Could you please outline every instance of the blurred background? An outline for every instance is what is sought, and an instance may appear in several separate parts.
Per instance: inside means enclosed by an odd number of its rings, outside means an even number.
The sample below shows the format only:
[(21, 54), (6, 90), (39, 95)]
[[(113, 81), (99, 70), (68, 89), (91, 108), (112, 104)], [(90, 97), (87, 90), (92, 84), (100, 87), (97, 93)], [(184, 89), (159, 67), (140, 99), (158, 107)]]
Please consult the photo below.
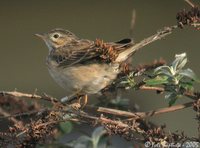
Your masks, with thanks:
[[(46, 32), (57, 27), (67, 29), (73, 32), (79, 37), (94, 40), (97, 38), (103, 39), (105, 41), (113, 41), (128, 37), (133, 37), (136, 43), (153, 34), (164, 27), (176, 24), (176, 13), (184, 8), (189, 9), (191, 8), (182, 0), (171, 1), (167, 0), (153, 0), (149, 1), (143, 0), (83, 0), (85, 1), (77, 0), (72, 1), (62, 0), (57, 1), (49, 0), (28, 0), (20, 0), (16, 1), (6, 0), (1, 0), (0, 5), (0, 90), (14, 90), (15, 88), (20, 91), (32, 93), (37, 87), (39, 92), (44, 92), (57, 98), (62, 97), (66, 95), (65, 91), (56, 84), (50, 76), (44, 62), (48, 52), (47, 46), (33, 34), (37, 33)], [(174, 31), (172, 35), (168, 36), (164, 39), (153, 43), (147, 46), (134, 55), (133, 60), (133, 66), (143, 63), (147, 63), (151, 62), (155, 59), (163, 58), (169, 62), (173, 61), (175, 54), (186, 52), (188, 56), (189, 61), (187, 66), (194, 70), (197, 75), (200, 76), (199, 60), (200, 50), (199, 38), (200, 32), (192, 28), (187, 27), (184, 29), (178, 29)], [(165, 114), (151, 118), (154, 122), (167, 125), (169, 131), (182, 130), (189, 136), (197, 136), (197, 124), (195, 121), (195, 114), (190, 108), (172, 113)], [(135, 91), (130, 90), (125, 92), (122, 97), (127, 98), (140, 106), (140, 111), (144, 111), (169, 106), (163, 95), (157, 95), (151, 92)], [(130, 36), (130, 25), (133, 8), (136, 12), (136, 21), (132, 36)], [(190, 100), (184, 98), (177, 101), (177, 103), (182, 103)], [(193, 0), (194, 4), (200, 2)]]

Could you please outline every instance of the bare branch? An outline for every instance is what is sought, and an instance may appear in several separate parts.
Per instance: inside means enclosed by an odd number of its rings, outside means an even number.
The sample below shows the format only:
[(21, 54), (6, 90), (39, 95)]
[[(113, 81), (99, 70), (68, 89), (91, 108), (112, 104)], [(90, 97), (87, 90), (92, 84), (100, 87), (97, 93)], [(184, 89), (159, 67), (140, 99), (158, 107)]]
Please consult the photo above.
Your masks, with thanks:
[(137, 10), (133, 9), (132, 14), (130, 28), (130, 36), (132, 37), (133, 36), (133, 32), (136, 21), (136, 11)]
[[(85, 107), (91, 109), (96, 110), (96, 112), (106, 113), (109, 114), (121, 116), (135, 118), (135, 119), (144, 118), (151, 116), (152, 116), (169, 112), (171, 112), (182, 109), (187, 108), (192, 106), (193, 102), (189, 102), (181, 105), (176, 105), (171, 107), (161, 108), (159, 109), (146, 112), (137, 112), (133, 113), (125, 111), (113, 109), (102, 107), (97, 107), (87, 106)], [(4, 94), (17, 97), (21, 97), (34, 98), (31, 94), (24, 93), (20, 92), (5, 92), (4, 90)], [(147, 90), (164, 90), (158, 87), (146, 87), (144, 86), (140, 88), (145, 88)], [(35, 93), (36, 99), (46, 99), (42, 97), (43, 96), (37, 95)], [(10, 117), (10, 115), (7, 115), (7, 117)], [(33, 111), (32, 111), (33, 113), (35, 112)], [(74, 113), (73, 110), (72, 113)], [(50, 108), (49, 110), (51, 110)]]
[(184, 1), (192, 7), (195, 7), (195, 5), (189, 0), (186, 0)]
[(10, 114), (4, 110), (4, 109), (0, 107), (0, 114), (4, 116), (5, 117), (9, 117), (11, 121), (15, 124), (21, 125), (22, 127), (23, 123), (22, 122), (18, 120)]
[(149, 117), (165, 113), (167, 113), (176, 111), (190, 107), (192, 107), (193, 103), (194, 102), (188, 102), (188, 103), (177, 105), (176, 105), (169, 107), (162, 108), (146, 112), (135, 112), (135, 113), (124, 111), (113, 109), (101, 107), (98, 107), (97, 110), (98, 112), (110, 114), (120, 116), (129, 117), (133, 119), (133, 118), (136, 119), (146, 118)]
[(52, 97), (51, 97), (48, 95), (44, 93), (44, 95), (42, 96), (35, 94), (35, 92), (32, 94), (24, 93), (16, 91), (1, 91), (0, 94), (2, 94), (2, 96), (6, 96), (6, 95), (10, 96), (19, 97), (21, 98), (22, 97), (33, 99), (36, 99), (41, 100), (41, 99), (52, 102), (58, 102), (58, 100)]
[(159, 31), (155, 34), (145, 39), (140, 42), (135, 44), (132, 48), (132, 50), (135, 49), (135, 51), (138, 50), (143, 47), (155, 41), (162, 39), (168, 35), (171, 34), (174, 29), (178, 28), (178, 27), (177, 25), (173, 25), (175, 26), (166, 27), (162, 30)]
[[(144, 90), (150, 90), (157, 91), (161, 92), (168, 91), (168, 90), (162, 87), (159, 87), (147, 86), (143, 83), (140, 84), (142, 85), (138, 84), (140, 85), (139, 88), (139, 89)], [(185, 91), (181, 93), (183, 94), (181, 95), (183, 95), (193, 100), (198, 100), (200, 96), (200, 94), (198, 93), (193, 92), (189, 91)]]

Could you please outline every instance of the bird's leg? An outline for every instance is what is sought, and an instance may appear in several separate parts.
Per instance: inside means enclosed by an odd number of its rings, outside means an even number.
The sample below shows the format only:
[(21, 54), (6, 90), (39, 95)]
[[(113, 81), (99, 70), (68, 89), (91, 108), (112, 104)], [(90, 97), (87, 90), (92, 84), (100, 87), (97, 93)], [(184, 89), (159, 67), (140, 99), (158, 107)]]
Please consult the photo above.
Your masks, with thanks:
[(79, 98), (82, 99), (83, 99), (83, 104), (81, 104), (81, 108), (84, 108), (86, 105), (88, 101), (88, 95), (86, 94), (81, 97)]
[(68, 99), (68, 102), (73, 109), (78, 110), (81, 108), (80, 98), (83, 97), (81, 95), (77, 94), (75, 95), (73, 95), (70, 99), (69, 101)]
[(62, 103), (71, 102), (74, 100), (75, 100), (81, 96), (79, 94), (81, 90), (77, 90), (77, 91), (69, 96), (63, 97), (61, 100)]
[[(87, 103), (88, 99), (88, 96), (85, 94), (80, 93), (81, 91), (82, 90), (77, 90), (76, 92), (69, 96), (67, 96), (61, 99), (61, 102), (64, 103), (73, 103), (71, 104), (74, 109), (84, 108)], [(75, 101), (74, 102), (74, 103), (71, 102)]]
[(88, 98), (87, 95), (81, 95), (83, 94), (79, 95), (77, 94), (76, 98), (74, 99), (76, 99), (74, 103), (70, 104), (72, 105), (70, 106), (76, 110), (83, 109), (87, 103)]

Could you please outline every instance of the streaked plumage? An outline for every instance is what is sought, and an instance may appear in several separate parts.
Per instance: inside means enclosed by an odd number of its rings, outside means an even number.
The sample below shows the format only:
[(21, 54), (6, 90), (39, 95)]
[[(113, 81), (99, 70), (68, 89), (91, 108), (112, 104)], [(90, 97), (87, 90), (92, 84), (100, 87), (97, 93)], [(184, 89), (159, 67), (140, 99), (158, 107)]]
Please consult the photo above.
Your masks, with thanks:
[[(49, 71), (51, 75), (59, 85), (65, 89), (70, 94), (74, 92), (79, 91), (84, 94), (93, 94), (97, 93), (104, 88), (113, 82), (116, 78), (120, 71), (119, 67), (121, 63), (128, 59), (134, 52), (133, 45), (133, 41), (130, 39), (126, 39), (116, 42), (102, 43), (102, 45), (97, 42), (79, 38), (74, 34), (69, 31), (61, 29), (54, 29), (48, 33), (40, 34), (36, 34), (44, 40), (49, 49), (49, 54), (47, 58), (47, 64)], [(104, 59), (101, 51), (108, 52), (112, 50), (114, 57), (109, 59)], [(108, 55), (111, 53), (104, 53), (107, 54)]]

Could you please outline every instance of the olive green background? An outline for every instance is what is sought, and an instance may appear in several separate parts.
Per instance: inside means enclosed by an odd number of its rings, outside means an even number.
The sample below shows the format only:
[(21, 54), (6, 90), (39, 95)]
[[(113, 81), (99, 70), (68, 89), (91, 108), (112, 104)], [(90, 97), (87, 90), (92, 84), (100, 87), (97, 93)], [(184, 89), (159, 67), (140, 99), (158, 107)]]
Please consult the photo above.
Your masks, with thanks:
[[(66, 95), (65, 91), (54, 82), (48, 73), (45, 63), (45, 58), (48, 52), (46, 45), (33, 34), (37, 33), (46, 32), (57, 27), (67, 29), (75, 33), (78, 37), (94, 40), (100, 38), (106, 41), (113, 41), (130, 36), (130, 22), (133, 9), (136, 9), (136, 22), (133, 34), (133, 39), (137, 42), (153, 34), (164, 27), (176, 24), (176, 13), (183, 8), (190, 9), (190, 7), (182, 0), (105, 0), (61, 0), (57, 1), (49, 0), (19, 0), (15, 1), (7, 0), (1, 0), (0, 3), (0, 90), (14, 90), (16, 87), (18, 91), (29, 92), (33, 92), (37, 88), (39, 92), (44, 92), (58, 98)], [(200, 76), (199, 60), (200, 50), (199, 38), (200, 32), (192, 28), (187, 27), (184, 29), (178, 29), (174, 31), (172, 35), (168, 36), (164, 39), (153, 43), (147, 46), (134, 55), (133, 60), (133, 65), (150, 62), (161, 57), (165, 59), (169, 62), (173, 60), (175, 54), (185, 52), (188, 54), (189, 62), (187, 66), (194, 70), (196, 74)], [(190, 136), (197, 136), (197, 123), (195, 120), (195, 113), (190, 109), (184, 110), (157, 116), (152, 119), (157, 123), (162, 124), (166, 123), (170, 131), (183, 130)], [(154, 93), (141, 91), (135, 92), (130, 90), (126, 92), (125, 98), (129, 98), (140, 106), (141, 112), (160, 107), (165, 107), (168, 105), (163, 95), (157, 95)], [(190, 100), (184, 98), (177, 101), (177, 103), (186, 102)], [(197, 3), (198, 1), (193, 1)]]

